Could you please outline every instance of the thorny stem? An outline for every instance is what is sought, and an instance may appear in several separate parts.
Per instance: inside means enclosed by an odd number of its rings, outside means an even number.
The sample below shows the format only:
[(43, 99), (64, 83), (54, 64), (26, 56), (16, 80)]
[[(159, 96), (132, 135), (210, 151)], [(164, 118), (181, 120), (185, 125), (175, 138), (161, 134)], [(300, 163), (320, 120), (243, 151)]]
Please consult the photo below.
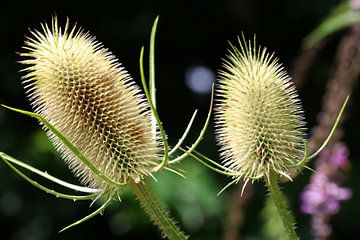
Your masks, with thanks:
[(265, 180), (269, 193), (270, 197), (272, 198), (281, 219), (288, 234), (288, 239), (292, 240), (296, 240), (299, 239), (296, 233), (295, 228), (295, 223), (294, 218), (291, 211), (289, 209), (288, 202), (279, 187), (276, 173), (272, 170), (269, 174), (269, 176), (265, 178)]
[(165, 207), (157, 198), (154, 194), (150, 186), (145, 182), (141, 182), (139, 183), (131, 183), (131, 187), (134, 193), (139, 201), (141, 206), (150, 218), (153, 223), (160, 229), (163, 235), (167, 238), (171, 240), (185, 240), (189, 238), (179, 229), (174, 220), (170, 218), (169, 214)]

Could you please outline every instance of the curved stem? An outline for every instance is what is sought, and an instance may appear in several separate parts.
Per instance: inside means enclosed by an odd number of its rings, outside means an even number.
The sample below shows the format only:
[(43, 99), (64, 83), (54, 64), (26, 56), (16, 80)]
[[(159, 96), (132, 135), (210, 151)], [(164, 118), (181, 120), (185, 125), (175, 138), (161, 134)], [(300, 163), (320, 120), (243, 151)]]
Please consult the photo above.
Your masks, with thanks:
[(295, 164), (290, 165), (289, 167), (292, 168), (301, 167), (305, 165), (307, 163), (308, 159), (308, 145), (306, 140), (303, 140), (304, 146), (304, 155), (302, 160)]
[[(230, 176), (237, 176), (238, 174), (229, 169), (227, 169), (224, 167), (222, 168), (226, 170), (222, 170), (221, 168), (217, 168), (212, 166), (192, 153), (190, 152), (188, 155), (206, 167), (210, 169), (223, 175)], [(210, 160), (211, 161), (209, 162), (214, 164), (215, 162), (208, 158), (203, 158), (208, 161)], [(185, 152), (186, 152), (186, 150), (180, 147), (179, 149)]]
[(269, 193), (270, 196), (273, 200), (280, 217), (288, 234), (288, 239), (292, 240), (296, 240), (299, 239), (296, 233), (295, 228), (295, 221), (291, 211), (289, 209), (288, 202), (283, 193), (282, 193), (278, 184), (277, 176), (275, 172), (271, 171), (269, 174), (269, 176), (265, 179), (266, 183)]
[[(155, 76), (155, 38), (158, 20), (160, 16), (157, 16), (154, 22), (151, 32), (150, 40), (149, 57), (149, 84), (151, 102), (156, 110), (156, 97)], [(153, 137), (156, 138), (157, 124), (156, 120), (152, 114), (152, 121), (151, 121)]]
[(218, 192), (217, 196), (218, 196), (229, 187), (234, 184), (239, 180), (237, 179), (234, 180), (229, 183)]
[(173, 167), (164, 167), (164, 169), (169, 171), (185, 179), (187, 179), (185, 175), (180, 172), (185, 172), (180, 169), (176, 168), (176, 169)]
[(187, 136), (193, 123), (197, 113), (197, 110), (195, 110), (185, 130), (183, 134), (175, 146), (170, 150), (169, 155), (170, 156), (176, 152), (182, 144)]
[(10, 162), (28, 170), (34, 173), (62, 186), (73, 190), (78, 191), (85, 193), (99, 193), (102, 191), (99, 189), (91, 188), (80, 186), (66, 182), (53, 176), (46, 172), (41, 171), (35, 168), (8, 155), (2, 152), (0, 152), (0, 158), (7, 162), (6, 163)]
[(169, 160), (169, 164), (177, 163), (185, 159), (189, 154), (195, 150), (200, 143), (204, 136), (206, 131), (209, 124), (213, 106), (214, 90), (214, 82), (212, 85), (211, 98), (211, 100), (209, 109), (207, 117), (203, 127), (198, 137), (192, 145), (188, 149), (186, 152), (174, 159), (170, 161)]
[(98, 214), (102, 214), (103, 212), (110, 203), (113, 198), (114, 194), (110, 195), (108, 199), (107, 199), (103, 205), (102, 205), (96, 210), (90, 214), (79, 220), (75, 222), (60, 230), (59, 233), (60, 233), (68, 229), (78, 225), (92, 218)]
[(341, 118), (343, 114), (347, 104), (350, 96), (348, 95), (345, 100), (336, 119), (334, 124), (329, 134), (326, 139), (316, 152), (312, 154), (312, 155), (307, 158), (308, 161), (316, 157), (325, 147), (330, 140), (340, 122)]
[(23, 173), (18, 169), (11, 163), (7, 159), (3, 158), (4, 162), (16, 173), (21, 177), (34, 186), (47, 193), (53, 195), (58, 198), (61, 197), (59, 198), (69, 199), (74, 201), (79, 200), (89, 200), (94, 199), (99, 195), (98, 193), (94, 193), (86, 195), (71, 195), (58, 192), (52, 189), (48, 188), (33, 180)]
[(155, 119), (157, 124), (160, 131), (163, 142), (164, 148), (164, 154), (162, 162), (156, 167), (155, 168), (152, 172), (156, 172), (161, 169), (168, 164), (168, 152), (169, 154), (168, 147), (168, 143), (165, 132), (155, 107), (152, 102), (145, 78), (143, 64), (144, 47), (141, 48), (139, 63), (140, 67), (140, 74), (144, 92), (147, 100), (149, 104), (152, 114)]
[(237, 173), (232, 170), (218, 163), (206, 156), (195, 150), (194, 150), (191, 155), (191, 156), (196, 155), (197, 155), (201, 158), (202, 158), (204, 162), (207, 161), (212, 164), (219, 168), (219, 169), (223, 169), (221, 170), (228, 172), (226, 173), (230, 173), (232, 174), (228, 176), (234, 176), (238, 175)]
[(137, 184), (135, 183), (131, 183), (131, 187), (136, 196), (139, 201), (141, 206), (150, 218), (153, 223), (160, 229), (163, 235), (167, 238), (171, 240), (184, 240), (189, 238), (179, 229), (174, 220), (170, 218), (169, 214), (165, 207), (157, 198), (154, 194), (150, 186), (146, 182), (142, 182)]

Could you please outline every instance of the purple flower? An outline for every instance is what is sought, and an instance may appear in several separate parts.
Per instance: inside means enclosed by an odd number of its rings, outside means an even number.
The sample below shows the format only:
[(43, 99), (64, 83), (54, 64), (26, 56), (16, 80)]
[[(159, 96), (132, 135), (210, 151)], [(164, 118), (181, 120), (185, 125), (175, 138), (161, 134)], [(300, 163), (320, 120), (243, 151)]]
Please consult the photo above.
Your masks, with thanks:
[(346, 168), (349, 164), (348, 157), (349, 153), (348, 149), (344, 143), (337, 143), (330, 149), (325, 149), (321, 154), (315, 165), (316, 167), (316, 172), (311, 176), (310, 181), (300, 196), (301, 203), (300, 208), (303, 213), (310, 214), (312, 215), (312, 231), (316, 238), (321, 239), (329, 237), (332, 231), (332, 229), (328, 222), (331, 216), (339, 212), (340, 208), (340, 202), (351, 198), (353, 192), (349, 188), (341, 186), (341, 181), (343, 173), (341, 170)]
[(339, 210), (340, 204), (339, 206), (340, 201), (347, 200), (351, 198), (352, 193), (349, 188), (342, 187), (337, 183), (332, 181), (325, 175), (320, 172), (316, 172), (311, 178), (311, 184), (307, 185), (304, 191), (301, 195), (301, 211), (308, 214), (317, 214), (322, 213), (330, 215), (336, 214)]

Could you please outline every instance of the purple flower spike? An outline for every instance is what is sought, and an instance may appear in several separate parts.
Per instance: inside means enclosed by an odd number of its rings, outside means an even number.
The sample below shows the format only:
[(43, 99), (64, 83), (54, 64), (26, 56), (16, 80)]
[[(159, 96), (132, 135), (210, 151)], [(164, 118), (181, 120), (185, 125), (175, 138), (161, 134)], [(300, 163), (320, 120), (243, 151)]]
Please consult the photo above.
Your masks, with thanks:
[(336, 183), (331, 181), (328, 177), (324, 175), (320, 172), (318, 172), (313, 175), (311, 179), (311, 184), (307, 185), (304, 191), (301, 195), (301, 211), (308, 214), (312, 214), (323, 213), (332, 215), (337, 213), (339, 209), (339, 202), (345, 200), (351, 199), (352, 193), (349, 188), (341, 187)]
[(351, 198), (353, 192), (349, 188), (341, 186), (341, 176), (343, 173), (340, 169), (347, 169), (344, 167), (349, 165), (348, 158), (349, 153), (348, 149), (344, 143), (336, 143), (332, 149), (327, 149), (323, 151), (316, 163), (316, 172), (311, 176), (310, 183), (305, 188), (300, 197), (301, 203), (300, 208), (302, 212), (313, 216), (312, 221), (312, 230), (316, 238), (321, 239), (325, 239), (329, 237), (332, 231), (330, 224), (328, 223), (331, 216), (339, 212), (340, 208), (340, 202)]

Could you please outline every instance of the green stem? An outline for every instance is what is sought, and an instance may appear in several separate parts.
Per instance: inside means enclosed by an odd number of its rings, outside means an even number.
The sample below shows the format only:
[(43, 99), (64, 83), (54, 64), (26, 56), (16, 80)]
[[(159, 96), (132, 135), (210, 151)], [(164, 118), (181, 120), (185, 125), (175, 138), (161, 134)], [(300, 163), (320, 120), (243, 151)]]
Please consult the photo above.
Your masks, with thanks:
[(275, 172), (271, 171), (265, 181), (268, 188), (269, 194), (270, 196), (273, 200), (280, 217), (288, 234), (288, 238), (291, 240), (295, 240), (299, 239), (296, 233), (295, 228), (295, 221), (291, 211), (289, 209), (288, 202), (281, 190), (278, 184), (277, 176)]
[(184, 240), (189, 238), (179, 229), (174, 220), (170, 218), (169, 214), (165, 207), (157, 198), (154, 194), (150, 186), (144, 181), (140, 183), (132, 183), (131, 187), (136, 196), (139, 201), (141, 206), (145, 211), (150, 218), (153, 223), (160, 229), (163, 235), (167, 238), (171, 240)]

